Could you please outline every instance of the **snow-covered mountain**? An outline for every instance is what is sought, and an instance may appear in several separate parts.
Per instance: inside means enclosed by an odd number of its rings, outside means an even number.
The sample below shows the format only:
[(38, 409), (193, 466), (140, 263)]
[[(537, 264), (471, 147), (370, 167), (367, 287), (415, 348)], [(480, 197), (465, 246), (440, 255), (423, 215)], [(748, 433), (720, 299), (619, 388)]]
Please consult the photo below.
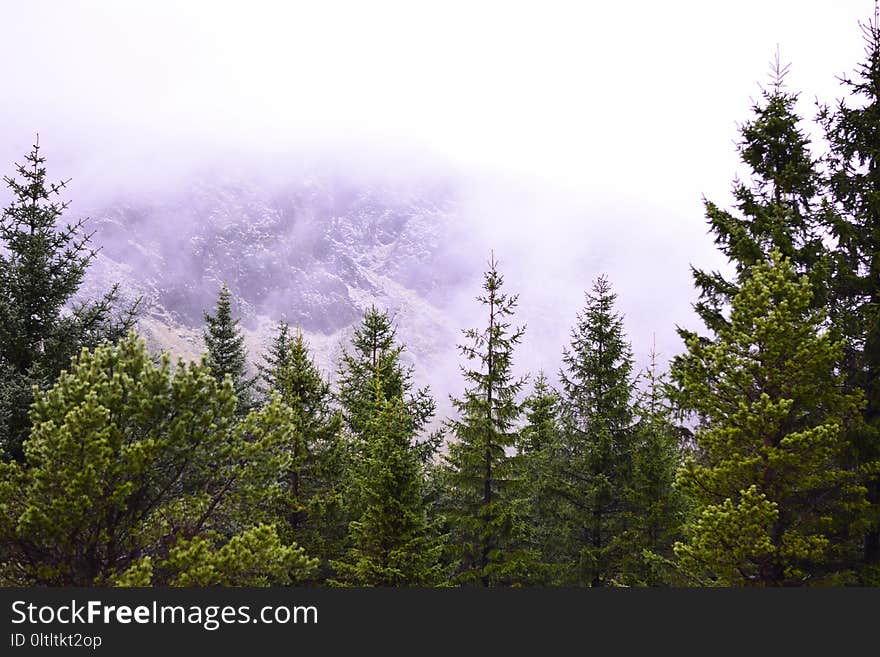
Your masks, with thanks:
[(458, 217), (456, 196), (449, 185), (364, 183), (328, 176), (306, 176), (284, 184), (264, 184), (232, 179), (192, 179), (148, 197), (121, 194), (87, 208), (88, 223), (101, 250), (80, 293), (94, 297), (118, 281), (124, 301), (142, 297), (140, 329), (154, 348), (165, 348), (186, 359), (197, 358), (204, 350), (201, 336), (203, 311), (212, 311), (222, 281), (231, 288), (252, 361), (258, 360), (281, 318), (305, 332), (319, 365), (332, 376), (336, 358), (365, 309), (373, 303), (396, 316), (399, 337), (407, 346), (407, 356), (415, 367), (417, 382), (428, 383), (432, 371), (445, 368), (460, 334), (443, 308), (451, 291), (460, 287), (468, 267), (451, 247)]

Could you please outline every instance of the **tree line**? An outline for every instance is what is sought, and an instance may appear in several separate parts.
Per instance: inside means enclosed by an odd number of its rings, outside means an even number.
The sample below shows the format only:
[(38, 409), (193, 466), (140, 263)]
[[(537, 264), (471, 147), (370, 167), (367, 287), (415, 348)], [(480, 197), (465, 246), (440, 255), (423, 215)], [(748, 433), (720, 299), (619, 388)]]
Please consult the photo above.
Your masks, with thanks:
[(732, 273), (692, 269), (702, 332), (679, 329), (684, 346), (665, 372), (656, 357), (638, 373), (611, 282), (604, 276), (592, 282), (564, 349), (556, 387), (543, 375), (517, 378), (513, 366), (525, 329), (516, 323), (518, 296), (507, 290), (495, 256), (489, 260), (476, 301), (486, 322), (461, 333), (462, 391), (437, 431), (432, 391), (416, 387), (392, 318), (380, 308), (368, 308), (338, 360), (334, 383), (317, 367), (301, 332), (281, 322), (253, 375), (227, 286), (204, 318), (205, 356), (198, 362), (173, 362), (169, 353), (151, 353), (136, 332), (137, 307), (121, 308), (115, 287), (97, 301), (72, 302), (96, 251), (82, 221), (64, 222), (63, 183), (50, 183), (38, 142), (6, 182), (13, 199), (0, 221), (0, 585), (159, 586), (258, 585), (357, 586), (685, 586), (880, 585), (880, 139), (880, 29), (876, 18), (863, 26), (867, 54), (852, 76), (841, 79), (848, 96), (818, 110), (823, 152), (810, 142), (779, 61), (741, 130), (737, 151), (750, 176), (734, 180), (732, 208), (704, 201), (709, 228)]

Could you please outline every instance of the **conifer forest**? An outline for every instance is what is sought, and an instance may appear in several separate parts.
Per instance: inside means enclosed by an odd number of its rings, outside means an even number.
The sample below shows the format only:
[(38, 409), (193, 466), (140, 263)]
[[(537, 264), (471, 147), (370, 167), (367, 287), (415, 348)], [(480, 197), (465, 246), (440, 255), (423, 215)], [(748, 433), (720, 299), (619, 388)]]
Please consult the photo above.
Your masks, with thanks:
[(680, 348), (667, 363), (655, 355), (643, 369), (634, 355), (652, 347), (630, 342), (612, 277), (585, 271), (583, 306), (571, 309), (570, 339), (547, 358), (559, 371), (522, 374), (516, 367), (525, 334), (517, 292), (505, 279), (505, 253), (485, 253), (482, 279), (472, 281), (472, 305), (479, 324), (459, 327), (460, 377), (446, 418), (431, 387), (421, 387), (397, 328), (404, 318), (375, 305), (364, 312), (329, 372), (318, 366), (311, 345), (295, 322), (280, 321), (262, 354), (246, 348), (231, 286), (219, 287), (214, 305), (203, 309), (203, 357), (193, 361), (150, 347), (139, 331), (139, 308), (111, 286), (95, 298), (82, 298), (82, 283), (99, 252), (102, 236), (67, 208), (77, 188), (54, 169), (51, 140), (44, 137), (6, 171), (7, 204), (0, 226), (0, 586), (655, 587), (880, 586), (880, 26), (875, 19), (863, 23), (864, 56), (841, 81), (841, 97), (804, 117), (779, 61), (740, 125), (736, 153), (747, 175), (733, 178), (733, 204), (704, 200), (706, 225), (729, 270), (692, 269), (692, 301), (701, 329), (679, 328)]

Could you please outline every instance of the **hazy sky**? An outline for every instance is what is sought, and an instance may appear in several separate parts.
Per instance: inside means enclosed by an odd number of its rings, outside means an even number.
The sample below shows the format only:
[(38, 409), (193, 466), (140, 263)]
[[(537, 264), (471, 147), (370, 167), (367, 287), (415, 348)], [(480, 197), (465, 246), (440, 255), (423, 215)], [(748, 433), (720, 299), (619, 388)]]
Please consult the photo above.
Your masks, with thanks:
[[(344, 157), (369, 165), (417, 169), (439, 162), (470, 171), (499, 174), (495, 188), (474, 187), (470, 211), (485, 218), (474, 230), (475, 247), (501, 247), (515, 283), (535, 302), (569, 304), (571, 316), (592, 276), (605, 271), (629, 297), (621, 300), (637, 342), (659, 330), (665, 345), (672, 345), (672, 327), (692, 301), (687, 263), (716, 263), (702, 213), (702, 194), (724, 203), (736, 168), (736, 122), (746, 120), (778, 45), (784, 60), (792, 63), (789, 86), (802, 92), (802, 111), (811, 118), (815, 97), (831, 102), (842, 93), (835, 76), (853, 70), (864, 50), (857, 22), (874, 13), (869, 0), (791, 0), (575, 2), (415, 2), (411, 1), (207, 2), (47, 2), (6, 2), (0, 25), (0, 52), (4, 66), (0, 97), (0, 151), (4, 170), (27, 149), (36, 130), (55, 162), (101, 164), (134, 152), (126, 172), (173, 169), (174, 161), (213, 157), (212, 153), (292, 152), (307, 145), (332, 145)], [(543, 192), (531, 195), (513, 181), (530, 181)]]

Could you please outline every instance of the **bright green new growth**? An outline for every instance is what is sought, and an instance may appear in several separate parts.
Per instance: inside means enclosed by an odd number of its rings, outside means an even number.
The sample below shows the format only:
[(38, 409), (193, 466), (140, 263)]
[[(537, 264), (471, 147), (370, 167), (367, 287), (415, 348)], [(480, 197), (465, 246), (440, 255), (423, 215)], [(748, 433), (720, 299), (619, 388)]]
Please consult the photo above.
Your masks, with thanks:
[(277, 400), (239, 422), (234, 415), (235, 397), (229, 380), (219, 387), (204, 364), (178, 363), (173, 373), (166, 353), (157, 364), (134, 334), (114, 344), (83, 351), (51, 389), (38, 394), (30, 415), (34, 428), (25, 446), (26, 462), (0, 465), (0, 579), (8, 585), (209, 584), (283, 584), (304, 579), (316, 566), (297, 546), (282, 544), (262, 509), (274, 493), (279, 472), (284, 472), (289, 462), (281, 447), (289, 441), (289, 415)]
[(836, 369), (843, 345), (823, 329), (824, 314), (813, 308), (810, 280), (796, 276), (791, 262), (775, 249), (769, 261), (756, 263), (734, 299), (729, 322), (721, 326), (714, 344), (691, 338), (674, 371), (686, 408), (696, 413), (702, 422), (695, 436), (696, 451), (679, 474), (680, 484), (696, 503), (696, 515), (686, 527), (687, 541), (674, 546), (682, 569), (698, 583), (730, 585), (787, 585), (822, 581), (839, 576), (836, 549), (861, 519), (865, 506), (864, 491), (853, 472), (840, 466), (845, 449), (844, 426), (858, 417), (860, 395), (845, 392)]

